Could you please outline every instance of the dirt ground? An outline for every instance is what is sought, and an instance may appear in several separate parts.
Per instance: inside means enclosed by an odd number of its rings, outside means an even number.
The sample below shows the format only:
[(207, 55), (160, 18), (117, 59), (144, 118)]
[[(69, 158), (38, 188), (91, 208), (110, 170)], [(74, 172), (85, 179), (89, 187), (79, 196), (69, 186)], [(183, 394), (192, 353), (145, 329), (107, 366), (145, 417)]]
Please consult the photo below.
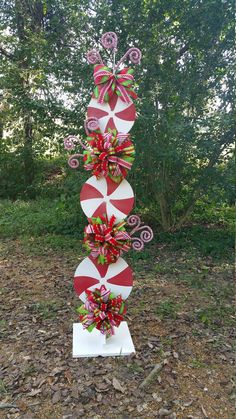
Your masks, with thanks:
[[(46, 249), (39, 254), (34, 254), (24, 247), (20, 241), (6, 240), (1, 244), (0, 285), (1, 308), (0, 391), (0, 418), (51, 418), (99, 418), (103, 419), (154, 418), (212, 418), (216, 419), (234, 418), (235, 384), (233, 377), (233, 322), (235, 318), (232, 312), (232, 273), (230, 265), (225, 261), (216, 263), (210, 258), (190, 257), (181, 251), (175, 253), (152, 246), (152, 258), (147, 261), (137, 258), (129, 261), (136, 274), (134, 287), (128, 302), (128, 312), (126, 316), (137, 353), (127, 357), (92, 358), (72, 359), (72, 323), (78, 321), (75, 309), (80, 303), (73, 290), (72, 281), (73, 273), (79, 261), (74, 251), (63, 252)], [(140, 386), (157, 364), (161, 364), (161, 369), (146, 386)]]

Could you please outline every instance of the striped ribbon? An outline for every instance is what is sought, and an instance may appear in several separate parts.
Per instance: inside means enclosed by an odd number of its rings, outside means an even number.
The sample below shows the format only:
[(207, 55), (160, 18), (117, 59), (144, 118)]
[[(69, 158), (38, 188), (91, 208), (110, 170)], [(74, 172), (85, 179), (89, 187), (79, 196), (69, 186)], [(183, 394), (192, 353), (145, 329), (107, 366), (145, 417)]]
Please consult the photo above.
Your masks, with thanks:
[(125, 68), (121, 70), (114, 73), (106, 66), (100, 64), (94, 66), (94, 81), (96, 86), (94, 90), (94, 94), (100, 104), (109, 102), (113, 94), (117, 94), (126, 104), (132, 102), (130, 96), (136, 100), (137, 96), (134, 91), (132, 87), (134, 80), (133, 74), (133, 69), (129, 68)]
[(86, 170), (92, 170), (94, 175), (98, 178), (102, 176), (106, 177), (109, 176), (116, 182), (120, 182), (122, 178), (127, 175), (127, 171), (131, 169), (134, 158), (135, 152), (134, 146), (132, 142), (129, 138), (128, 134), (124, 134), (113, 132), (111, 133), (105, 133), (104, 135), (96, 133), (91, 133), (87, 138), (90, 148), (84, 151), (84, 160), (85, 164), (84, 166)]
[(104, 218), (100, 217), (89, 219), (89, 224), (85, 227), (85, 231), (84, 242), (86, 246), (91, 253), (90, 254), (94, 259), (98, 258), (98, 263), (114, 263), (117, 259), (124, 251), (128, 251), (131, 247), (131, 238), (125, 230), (125, 221), (121, 221), (121, 222), (115, 225), (115, 221), (116, 217), (112, 216), (109, 222)]
[(95, 327), (103, 334), (113, 335), (115, 331), (114, 332), (114, 327), (118, 327), (123, 319), (123, 317), (126, 312), (126, 308), (123, 300), (121, 295), (115, 296), (111, 291), (106, 289), (107, 288), (103, 285), (99, 288), (97, 288), (93, 291), (89, 290), (85, 290), (87, 298), (85, 303), (76, 310), (80, 315), (79, 317), (84, 329), (87, 329), (90, 333)]

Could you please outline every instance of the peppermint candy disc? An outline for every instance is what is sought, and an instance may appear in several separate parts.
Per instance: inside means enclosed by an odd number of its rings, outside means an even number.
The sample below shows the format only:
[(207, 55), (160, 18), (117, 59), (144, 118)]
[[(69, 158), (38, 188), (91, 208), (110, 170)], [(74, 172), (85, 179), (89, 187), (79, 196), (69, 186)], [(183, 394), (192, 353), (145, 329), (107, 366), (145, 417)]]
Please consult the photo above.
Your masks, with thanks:
[(83, 211), (88, 218), (107, 215), (108, 219), (113, 215), (116, 217), (116, 223), (127, 217), (134, 205), (134, 193), (128, 181), (124, 179), (118, 184), (109, 178), (103, 178), (97, 179), (96, 176), (91, 176), (81, 188), (80, 199), (81, 206)]
[(74, 279), (74, 287), (75, 291), (81, 300), (85, 302), (86, 298), (85, 289), (93, 290), (101, 285), (105, 285), (107, 289), (109, 289), (116, 295), (122, 294), (121, 295), (123, 299), (127, 299), (132, 289), (133, 281), (133, 272), (124, 259), (120, 257), (117, 262), (109, 265), (103, 265), (96, 263), (96, 261), (90, 257), (86, 257), (78, 266), (75, 272)]
[(127, 103), (123, 102), (118, 96), (114, 94), (109, 102), (101, 104), (94, 98), (92, 98), (88, 106), (87, 117), (96, 117), (98, 120), (100, 129), (102, 133), (107, 132), (109, 128), (111, 129), (115, 129), (119, 132), (124, 133), (128, 133), (132, 127), (136, 118), (136, 111), (133, 102)]

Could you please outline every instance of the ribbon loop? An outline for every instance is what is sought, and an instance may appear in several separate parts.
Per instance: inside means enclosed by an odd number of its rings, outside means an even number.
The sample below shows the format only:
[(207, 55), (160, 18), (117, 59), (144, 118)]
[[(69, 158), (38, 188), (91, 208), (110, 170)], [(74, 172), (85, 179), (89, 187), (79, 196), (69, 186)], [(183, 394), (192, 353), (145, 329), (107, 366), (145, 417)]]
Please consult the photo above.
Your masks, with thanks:
[(114, 335), (115, 331), (114, 327), (118, 327), (123, 319), (126, 312), (126, 308), (123, 300), (120, 294), (116, 298), (103, 284), (100, 288), (96, 288), (94, 291), (88, 290), (85, 291), (87, 296), (86, 302), (76, 310), (78, 311), (79, 317), (84, 329), (86, 329), (90, 332), (96, 327), (102, 334), (107, 335)]
[(109, 176), (112, 180), (118, 183), (125, 177), (132, 166), (134, 160), (135, 152), (134, 146), (128, 134), (121, 134), (114, 131), (105, 134), (97, 133), (92, 133), (86, 138), (89, 145), (88, 149), (84, 151), (84, 166), (86, 170), (92, 170), (92, 172), (97, 178)]
[(109, 222), (106, 217), (101, 217), (93, 218), (89, 219), (89, 225), (85, 227), (84, 242), (87, 249), (91, 251), (90, 255), (100, 263), (102, 264), (107, 263), (114, 263), (123, 252), (129, 250), (131, 246), (131, 238), (125, 229), (125, 220), (115, 225), (116, 216), (112, 216)]
[(100, 64), (94, 66), (94, 81), (96, 86), (94, 90), (94, 96), (98, 99), (98, 103), (102, 103), (101, 104), (109, 102), (109, 101), (114, 94), (116, 94), (126, 103), (132, 102), (131, 97), (136, 100), (137, 96), (133, 89), (134, 78), (132, 74), (134, 69), (129, 68), (125, 68), (114, 73), (106, 66)]

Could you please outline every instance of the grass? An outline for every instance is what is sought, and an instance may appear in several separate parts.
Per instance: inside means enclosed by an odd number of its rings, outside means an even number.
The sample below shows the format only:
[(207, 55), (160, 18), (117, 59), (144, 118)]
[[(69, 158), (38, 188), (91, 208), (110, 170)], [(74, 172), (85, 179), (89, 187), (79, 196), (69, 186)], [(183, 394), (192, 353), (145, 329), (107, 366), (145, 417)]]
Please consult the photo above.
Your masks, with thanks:
[(79, 206), (79, 197), (78, 200), (78, 208), (75, 208), (74, 214), (67, 206), (65, 202), (58, 199), (52, 200), (44, 198), (33, 201), (24, 201), (20, 200), (14, 202), (6, 200), (0, 201), (0, 233), (1, 237), (14, 237), (31, 236), (36, 237), (50, 233), (55, 234), (61, 234), (65, 235), (69, 234), (75, 237), (80, 237), (83, 230), (84, 222), (82, 221), (83, 217), (83, 213)]
[(3, 381), (4, 380), (0, 379), (0, 395), (4, 395), (7, 394), (7, 390), (6, 386)]
[(190, 363), (191, 368), (199, 369), (200, 368), (206, 368), (207, 366), (207, 364), (206, 364), (201, 360), (197, 358), (193, 358), (195, 359), (192, 359), (191, 364)]
[(58, 315), (58, 310), (60, 307), (58, 303), (54, 301), (40, 301), (42, 302), (35, 303), (30, 306), (30, 310), (35, 314), (37, 314), (43, 319), (56, 319)]
[(28, 254), (37, 255), (43, 254), (48, 251), (68, 251), (72, 250), (76, 251), (77, 256), (78, 255), (82, 254), (83, 251), (81, 239), (73, 237), (61, 235), (62, 234), (47, 234), (38, 237), (30, 236), (32, 237), (24, 236), (21, 239), (21, 243), (23, 248)]
[(156, 312), (158, 315), (162, 320), (167, 318), (170, 319), (176, 319), (177, 317), (177, 313), (181, 306), (181, 305), (176, 303), (173, 301), (169, 299), (159, 303), (159, 304), (156, 310)]
[[(21, 237), (33, 239), (45, 236), (47, 241), (52, 243), (53, 248), (67, 248), (71, 246), (71, 239), (67, 240), (68, 236), (76, 239), (81, 240), (82, 234), (86, 219), (79, 205), (79, 195), (77, 201), (76, 199), (72, 209), (64, 197), (52, 199), (46, 198), (40, 198), (36, 200), (28, 201), (18, 200), (14, 202), (7, 200), (0, 200), (0, 236), (16, 238)], [(231, 218), (228, 224), (230, 227), (219, 225), (194, 225), (184, 228), (180, 231), (173, 233), (156, 232), (155, 237), (156, 243), (165, 243), (171, 251), (187, 251), (191, 250), (191, 254), (199, 254), (202, 256), (208, 256), (220, 259), (228, 258), (232, 258), (232, 251), (234, 247), (234, 233), (231, 227)], [(130, 258), (136, 263), (149, 261), (152, 257), (149, 246), (141, 252), (132, 252)], [(161, 264), (156, 264), (155, 269), (158, 274), (164, 271), (170, 271), (170, 267), (164, 266)]]
[(143, 367), (142, 367), (138, 364), (135, 362), (133, 362), (133, 363), (129, 365), (130, 372), (131, 370), (134, 373), (139, 373), (144, 371)]
[(234, 245), (234, 232), (232, 228), (224, 227), (216, 225), (193, 225), (190, 227), (185, 227), (180, 231), (173, 233), (161, 233), (159, 236), (160, 241), (168, 243), (173, 251), (190, 249), (194, 253), (198, 252), (200, 254), (205, 257), (209, 256), (215, 259), (224, 259), (229, 257), (232, 261)]
[(222, 326), (222, 325), (229, 326), (233, 326), (235, 323), (235, 318), (234, 316), (235, 312), (234, 307), (228, 304), (217, 303), (200, 310), (197, 315), (199, 321), (208, 327), (214, 328), (218, 328)]

